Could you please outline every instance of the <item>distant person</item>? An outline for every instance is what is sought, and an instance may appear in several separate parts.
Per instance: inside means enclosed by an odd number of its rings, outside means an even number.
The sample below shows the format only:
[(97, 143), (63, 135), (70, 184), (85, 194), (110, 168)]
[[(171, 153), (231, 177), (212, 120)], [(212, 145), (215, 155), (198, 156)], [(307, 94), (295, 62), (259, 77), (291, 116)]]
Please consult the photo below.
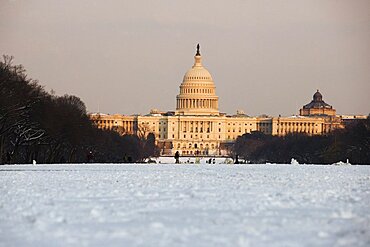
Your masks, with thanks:
[(92, 151), (89, 151), (86, 158), (87, 159), (87, 163), (91, 163), (93, 160), (93, 155)]
[(178, 164), (180, 163), (179, 160), (180, 155), (178, 151), (177, 150), (174, 157), (175, 159), (175, 163)]
[(236, 155), (235, 158), (235, 164), (239, 164), (238, 155)]

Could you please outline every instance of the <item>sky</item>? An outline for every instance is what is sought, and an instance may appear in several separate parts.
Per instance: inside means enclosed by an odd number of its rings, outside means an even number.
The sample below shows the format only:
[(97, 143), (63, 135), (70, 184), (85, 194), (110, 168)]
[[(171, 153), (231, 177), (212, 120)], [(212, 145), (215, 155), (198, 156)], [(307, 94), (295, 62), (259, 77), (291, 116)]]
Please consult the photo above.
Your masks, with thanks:
[(232, 114), (239, 109), (252, 116), (267, 114), (273, 116), (298, 114), (299, 108), (310, 102), (317, 89), (323, 94), (323, 99), (337, 110), (337, 114), (370, 114), (370, 0), (201, 0), (174, 1), (170, 0), (147, 0), (137, 1), (113, 0), (0, 0), (0, 55), (13, 55), (17, 64), (23, 64), (30, 78), (36, 79), (49, 91), (53, 90), (58, 95), (71, 94), (80, 97), (85, 103), (89, 112), (129, 114), (145, 114), (154, 108), (166, 111), (175, 111), (176, 97), (185, 72), (193, 65), (196, 44), (200, 43), (204, 66), (210, 71), (215, 83), (221, 112)]

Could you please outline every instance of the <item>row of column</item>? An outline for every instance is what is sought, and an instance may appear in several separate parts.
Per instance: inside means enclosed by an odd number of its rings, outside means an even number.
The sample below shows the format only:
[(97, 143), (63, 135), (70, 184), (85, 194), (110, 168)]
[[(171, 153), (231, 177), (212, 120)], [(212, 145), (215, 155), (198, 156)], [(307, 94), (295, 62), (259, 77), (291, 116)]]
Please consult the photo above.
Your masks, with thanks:
[(310, 124), (307, 126), (299, 126), (295, 124), (288, 125), (286, 124), (279, 124), (277, 133), (287, 133), (298, 132), (302, 132), (310, 134), (314, 134), (316, 129), (314, 125), (315, 124)]
[(177, 109), (192, 108), (205, 108), (218, 109), (218, 103), (217, 99), (177, 99)]
[[(211, 121), (180, 121), (179, 131), (180, 130), (185, 132), (196, 133), (212, 133), (213, 131), (213, 122)], [(196, 128), (199, 131), (195, 131)], [(209, 132), (207, 131), (208, 129), (209, 127)], [(201, 129), (202, 127), (202, 131), (200, 131)], [(192, 130), (194, 131), (191, 131)]]
[(126, 133), (133, 133), (133, 122), (131, 121), (123, 121), (122, 126), (126, 131)]

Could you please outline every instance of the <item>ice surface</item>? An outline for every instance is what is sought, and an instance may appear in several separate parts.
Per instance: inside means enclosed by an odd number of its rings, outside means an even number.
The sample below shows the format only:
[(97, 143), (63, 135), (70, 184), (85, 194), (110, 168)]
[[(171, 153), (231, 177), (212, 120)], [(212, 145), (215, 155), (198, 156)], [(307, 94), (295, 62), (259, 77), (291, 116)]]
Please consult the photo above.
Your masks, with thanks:
[(0, 166), (0, 246), (187, 246), (370, 246), (370, 166), (253, 165), (167, 165), (38, 165)]

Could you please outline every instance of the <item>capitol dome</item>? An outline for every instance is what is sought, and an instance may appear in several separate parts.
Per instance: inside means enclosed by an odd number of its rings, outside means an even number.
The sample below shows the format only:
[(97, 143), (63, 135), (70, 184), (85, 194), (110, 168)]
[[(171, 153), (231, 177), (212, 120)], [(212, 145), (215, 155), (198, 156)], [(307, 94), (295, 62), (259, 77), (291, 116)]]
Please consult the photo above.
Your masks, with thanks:
[(218, 97), (215, 93), (215, 86), (211, 75), (207, 69), (203, 67), (202, 62), (202, 57), (199, 50), (200, 48), (198, 43), (197, 49), (197, 53), (194, 57), (195, 62), (191, 69), (188, 70), (185, 74), (182, 82), (180, 86), (180, 92), (176, 98), (177, 100), (176, 113), (182, 115), (219, 115), (218, 106)]
[(211, 75), (208, 70), (203, 67), (201, 63), (201, 56), (195, 56), (195, 63), (192, 68), (188, 70), (184, 76), (183, 81), (184, 82), (199, 81), (213, 83), (213, 80)]

